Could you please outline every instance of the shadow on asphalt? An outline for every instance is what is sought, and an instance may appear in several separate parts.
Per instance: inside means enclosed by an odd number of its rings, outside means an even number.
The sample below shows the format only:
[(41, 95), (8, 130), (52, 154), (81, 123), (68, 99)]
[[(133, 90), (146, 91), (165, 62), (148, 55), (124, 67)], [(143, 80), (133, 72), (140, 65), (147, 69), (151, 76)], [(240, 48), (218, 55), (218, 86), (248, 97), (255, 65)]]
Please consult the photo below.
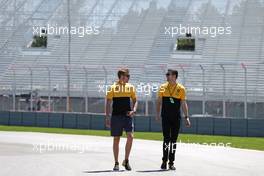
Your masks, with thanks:
[(143, 170), (137, 171), (135, 172), (145, 173), (158, 172), (166, 172), (171, 170), (163, 170), (159, 169), (157, 170)]
[(114, 171), (112, 170), (96, 170), (94, 171), (84, 171), (84, 173), (96, 174), (97, 173), (102, 173), (115, 172), (124, 172), (125, 170)]
[[(82, 171), (85, 173), (94, 174), (98, 173), (102, 173), (117, 172), (124, 172), (125, 170), (114, 171), (112, 170), (95, 170), (93, 171)], [(147, 173), (162, 172), (167, 172), (171, 170), (163, 170), (159, 169), (157, 170), (139, 170), (135, 172), (143, 173)]]

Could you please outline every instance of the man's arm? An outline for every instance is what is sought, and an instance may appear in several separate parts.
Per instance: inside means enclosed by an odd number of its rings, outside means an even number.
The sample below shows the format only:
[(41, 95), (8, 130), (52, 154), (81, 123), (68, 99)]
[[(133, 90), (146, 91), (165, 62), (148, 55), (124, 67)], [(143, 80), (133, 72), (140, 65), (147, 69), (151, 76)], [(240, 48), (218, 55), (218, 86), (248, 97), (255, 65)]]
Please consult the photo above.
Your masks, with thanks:
[(160, 119), (161, 108), (162, 102), (162, 98), (160, 97), (157, 98), (156, 109), (156, 120), (159, 121)]
[(127, 115), (131, 117), (136, 113), (138, 104), (136, 93), (136, 90), (134, 86), (131, 87), (132, 92), (131, 90), (131, 96), (130, 97), (132, 101), (132, 105), (133, 103), (132, 107), (132, 111), (127, 112)]
[(105, 115), (106, 115), (105, 119), (106, 127), (110, 128), (110, 124), (111, 126), (110, 121), (110, 110), (112, 102), (112, 100), (107, 98), (106, 97), (105, 108)]
[(133, 102), (133, 106), (132, 107), (134, 108), (132, 108), (135, 113), (137, 111), (138, 103), (137, 99), (134, 99)]
[(132, 117), (136, 112), (137, 111), (138, 103), (137, 99), (135, 98), (133, 99), (132, 100), (132, 105), (133, 103), (132, 107), (132, 111), (130, 111), (128, 112), (128, 116)]
[(188, 106), (186, 100), (182, 100), (181, 103), (182, 109), (185, 116), (185, 117), (189, 117), (188, 108)]
[(161, 117), (160, 118), (161, 114), (162, 100), (163, 94), (165, 90), (163, 86), (160, 86), (160, 87), (157, 93), (156, 109), (156, 121), (160, 121)]
[(191, 125), (189, 117), (188, 106), (186, 100), (182, 100), (181, 102), (181, 106), (184, 114), (185, 119), (185, 123), (187, 127), (191, 127)]

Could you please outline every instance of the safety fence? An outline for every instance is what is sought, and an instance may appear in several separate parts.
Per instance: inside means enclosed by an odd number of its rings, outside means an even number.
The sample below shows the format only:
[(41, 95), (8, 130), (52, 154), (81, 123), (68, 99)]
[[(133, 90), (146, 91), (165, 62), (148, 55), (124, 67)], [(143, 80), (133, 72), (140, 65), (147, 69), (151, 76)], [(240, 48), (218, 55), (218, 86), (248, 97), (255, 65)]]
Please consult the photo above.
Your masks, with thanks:
[[(104, 115), (93, 114), (77, 113), (68, 113), (28, 112), (22, 112), (2, 111), (0, 114), (0, 125), (25, 126), (48, 127), (64, 128), (83, 129), (106, 130), (105, 123)], [(238, 136), (245, 136), (264, 137), (264, 119), (243, 119), (223, 118), (219, 118), (211, 117), (213, 118), (203, 117), (191, 117), (192, 127), (187, 129), (184, 125), (184, 121), (183, 119), (180, 131), (181, 133), (198, 134), (215, 135)], [(155, 120), (154, 116), (135, 116), (134, 119), (135, 131), (154, 132), (161, 132), (161, 123), (156, 121)]]
[[(222, 117), (259, 118), (263, 118), (264, 114), (263, 110), (264, 106), (264, 76), (262, 75), (264, 68), (264, 64), (256, 63), (237, 63), (235, 64), (202, 64), (148, 65), (129, 65), (131, 77), (130, 81), (137, 89), (138, 98), (140, 102), (139, 107), (139, 114), (147, 116), (155, 113), (155, 107), (156, 91), (158, 86), (166, 81), (165, 73), (168, 68), (173, 68), (179, 70), (179, 75), (178, 82), (182, 83), (187, 89), (187, 98), (190, 104), (191, 114), (209, 115), (213, 116)], [(0, 82), (0, 111), (37, 111), (60, 112), (102, 113), (103, 113), (104, 99), (107, 87), (117, 80), (117, 70), (122, 66), (110, 65), (106, 66), (102, 65), (30, 65), (11, 66)]]

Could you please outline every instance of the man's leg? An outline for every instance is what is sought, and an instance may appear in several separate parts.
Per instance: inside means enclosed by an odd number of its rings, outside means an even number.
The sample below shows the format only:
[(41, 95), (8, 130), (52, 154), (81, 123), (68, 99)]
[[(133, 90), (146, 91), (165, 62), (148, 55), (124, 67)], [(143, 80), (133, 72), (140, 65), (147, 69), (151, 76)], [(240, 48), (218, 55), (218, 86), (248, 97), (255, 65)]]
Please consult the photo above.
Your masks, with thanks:
[(163, 162), (167, 162), (168, 160), (169, 149), (170, 137), (170, 123), (168, 119), (168, 117), (162, 117), (162, 124), (163, 140), (163, 156), (162, 158)]
[(113, 150), (115, 162), (118, 162), (119, 148), (120, 137), (119, 136), (115, 136), (113, 140)]
[(125, 168), (125, 169), (130, 171), (131, 169), (131, 167), (129, 163), (129, 156), (131, 151), (133, 140), (133, 130), (134, 132), (133, 118), (131, 117), (125, 117), (124, 120), (124, 128), (126, 132), (127, 136), (127, 139), (125, 149), (125, 159), (122, 164)]
[(169, 161), (169, 165), (172, 166), (173, 166), (175, 158), (176, 146), (178, 144), (176, 144), (179, 132), (180, 126), (181, 121), (179, 117), (178, 119), (176, 116), (176, 118), (172, 120), (171, 127), (171, 133), (170, 144)]
[(128, 160), (129, 158), (129, 157), (131, 151), (133, 140), (133, 133), (131, 132), (127, 132), (127, 139), (125, 149), (125, 160)]
[(118, 154), (119, 156), (119, 146), (120, 138), (122, 135), (122, 130), (123, 132), (122, 125), (122, 121), (120, 121), (119, 117), (113, 116), (112, 115), (111, 122), (111, 136), (113, 136), (113, 150), (115, 162), (115, 165), (113, 169), (114, 171), (118, 171), (119, 169)]

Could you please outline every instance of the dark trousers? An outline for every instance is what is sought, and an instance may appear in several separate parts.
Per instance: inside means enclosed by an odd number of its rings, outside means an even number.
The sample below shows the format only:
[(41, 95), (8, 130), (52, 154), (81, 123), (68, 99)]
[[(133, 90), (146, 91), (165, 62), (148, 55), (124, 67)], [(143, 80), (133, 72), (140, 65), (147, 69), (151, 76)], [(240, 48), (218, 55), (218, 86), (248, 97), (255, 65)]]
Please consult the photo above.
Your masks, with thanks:
[(181, 119), (181, 118), (176, 116), (172, 117), (162, 116), (162, 121), (163, 139), (163, 156), (162, 160), (165, 162), (167, 162), (169, 158), (169, 164), (173, 164), (175, 159), (176, 143), (178, 136), (180, 127)]

